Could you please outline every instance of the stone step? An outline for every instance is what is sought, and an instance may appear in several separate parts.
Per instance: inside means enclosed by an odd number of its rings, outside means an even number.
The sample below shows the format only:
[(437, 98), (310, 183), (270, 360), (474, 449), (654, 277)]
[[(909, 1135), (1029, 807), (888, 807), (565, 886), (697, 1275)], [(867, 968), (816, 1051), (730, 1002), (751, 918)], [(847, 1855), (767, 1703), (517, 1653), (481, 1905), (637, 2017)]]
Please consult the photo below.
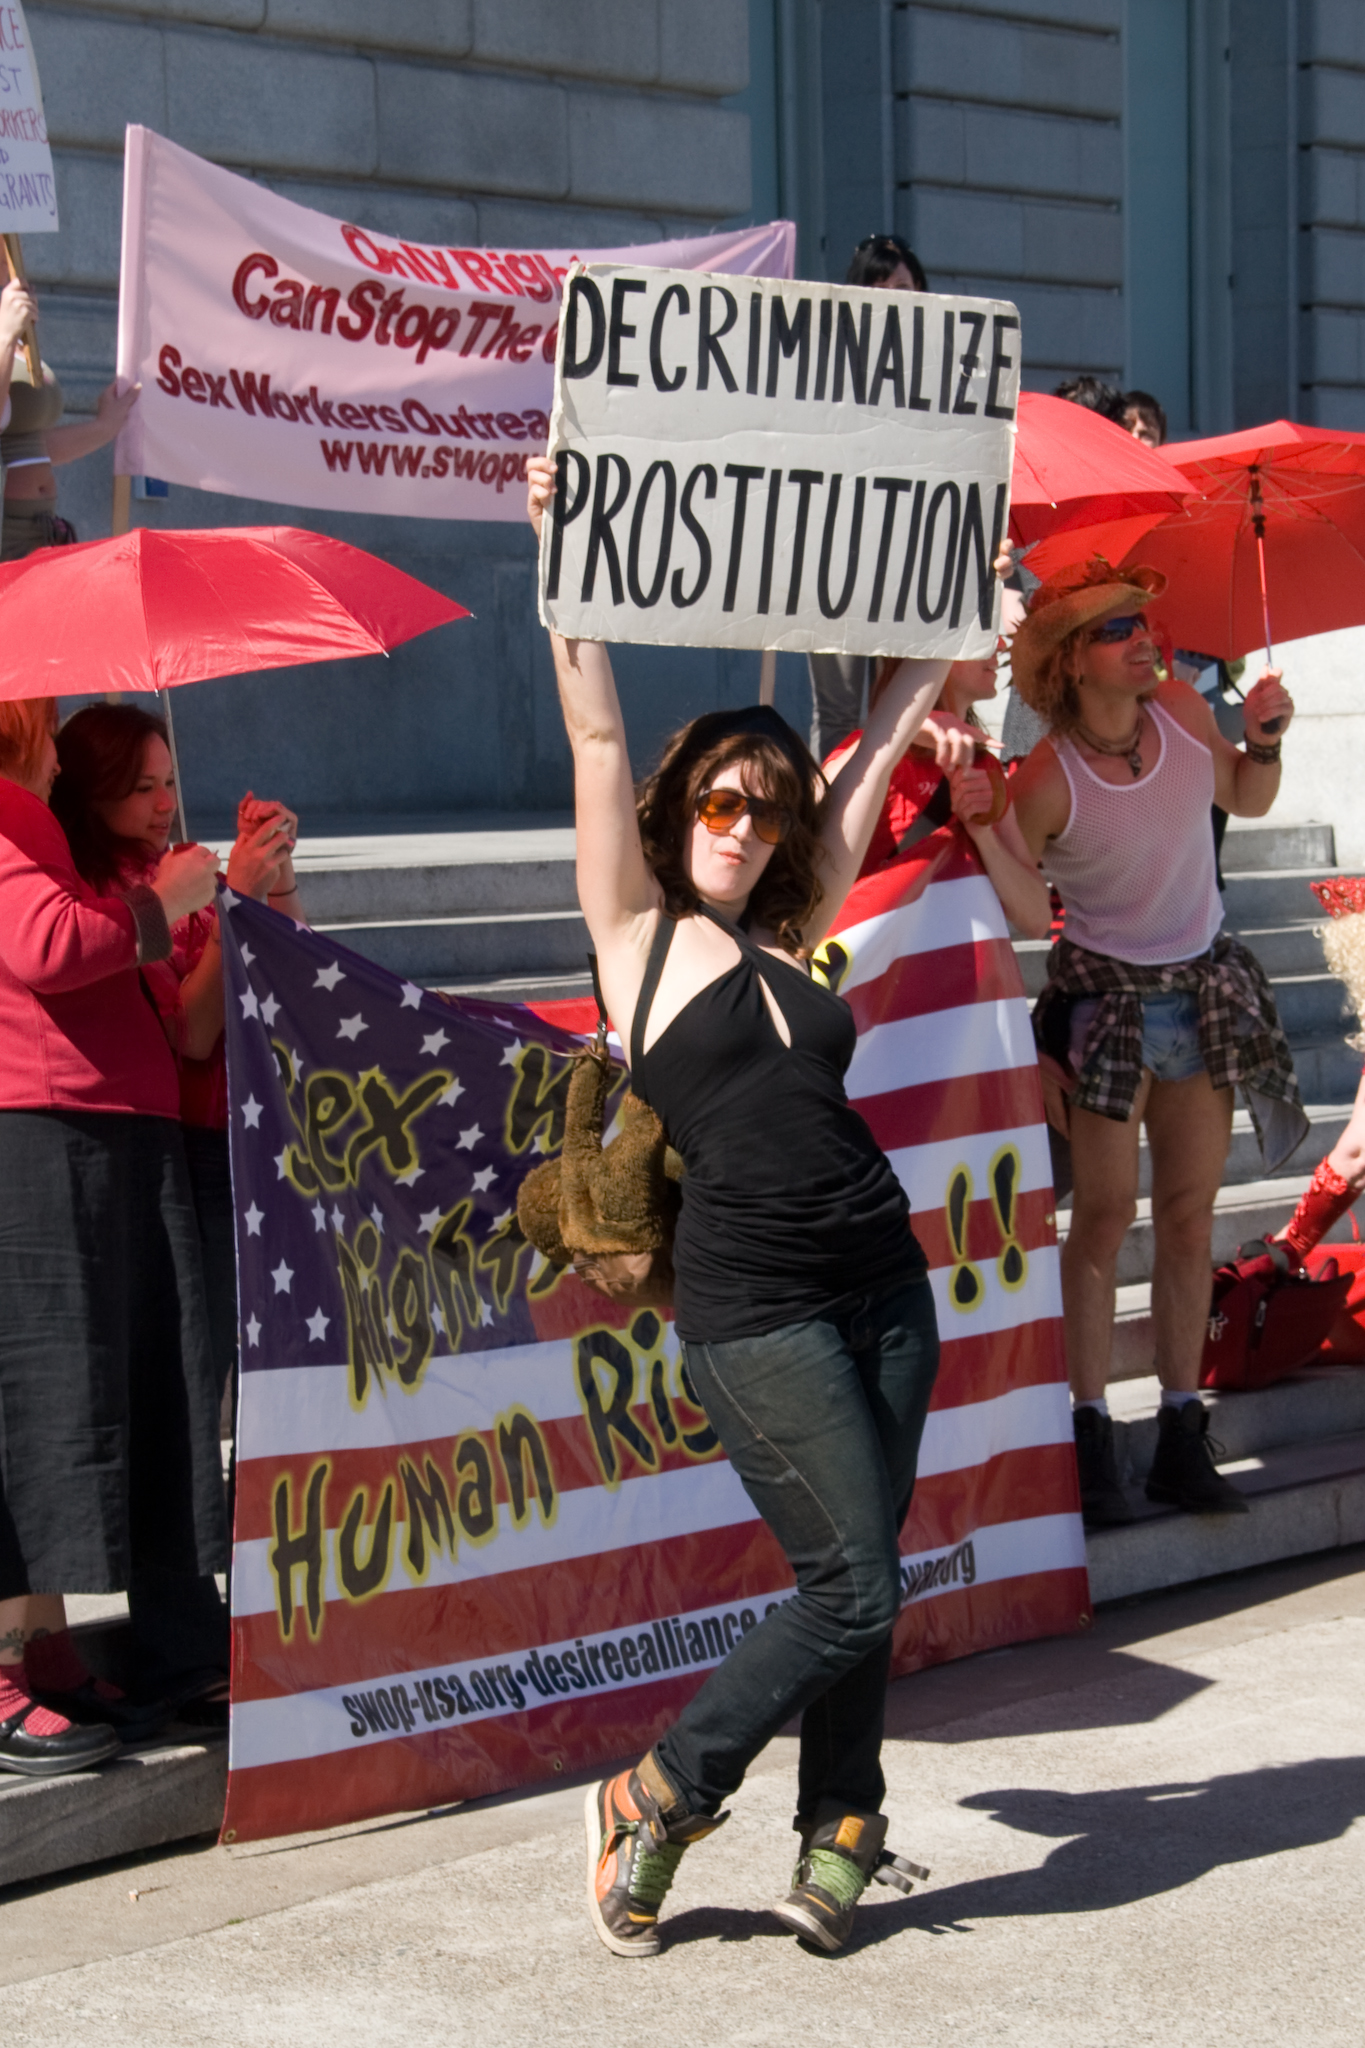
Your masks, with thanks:
[[(1219, 1467), (1255, 1459), (1276, 1450), (1365, 1432), (1365, 1366), (1326, 1364), (1309, 1367), (1270, 1387), (1245, 1391), (1205, 1391), (1201, 1397), (1211, 1413), (1210, 1433), (1220, 1447)], [(1156, 1448), (1160, 1384), (1152, 1374), (1121, 1384), (1110, 1397), (1120, 1478), (1126, 1487), (1140, 1494)]]
[[(1314, 1169), (1319, 1159), (1331, 1151), (1349, 1121), (1349, 1106), (1338, 1103), (1311, 1103), (1306, 1106), (1311, 1129), (1296, 1152), (1270, 1178), (1278, 1180), (1298, 1179)], [(1225, 1189), (1268, 1178), (1249, 1113), (1240, 1107), (1234, 1113), (1232, 1137), (1223, 1179)], [(1151, 1195), (1151, 1160), (1145, 1129), (1140, 1139), (1140, 1195)]]
[[(43, 1781), (0, 1774), (0, 1884), (10, 1885), (218, 1831), (223, 1815), (227, 1768), (227, 1742), (220, 1740), (173, 1741), (121, 1752), (98, 1768)], [(129, 1873), (130, 1890), (138, 1884), (136, 1872)]]
[(1231, 930), (1313, 920), (1317, 905), (1308, 885), (1313, 881), (1327, 879), (1333, 871), (1330, 867), (1310, 866), (1288, 869), (1234, 871), (1225, 865), (1223, 897), (1226, 921)]
[(1223, 866), (1241, 872), (1317, 866), (1333, 867), (1336, 859), (1332, 825), (1313, 822), (1294, 823), (1230, 820), (1223, 841)]
[(1319, 920), (1299, 921), (1262, 926), (1239, 927), (1233, 932), (1255, 955), (1271, 980), (1281, 975), (1320, 974), (1325, 972), (1325, 959), (1318, 931)]
[[(1222, 1187), (1214, 1207), (1213, 1254), (1215, 1264), (1233, 1255), (1243, 1242), (1273, 1233), (1285, 1225), (1311, 1177), (1311, 1171)], [(1117, 1280), (1120, 1288), (1150, 1280), (1154, 1244), (1149, 1196), (1139, 1199), (1137, 1217), (1129, 1230), (1120, 1253)], [(1341, 1218), (1328, 1235), (1328, 1242), (1348, 1242), (1352, 1236), (1349, 1216)], [(1059, 1237), (1064, 1241), (1070, 1229), (1071, 1209), (1059, 1209), (1057, 1219)]]
[(1101, 1604), (1365, 1540), (1365, 1431), (1266, 1450), (1256, 1458), (1233, 1461), (1224, 1468), (1251, 1501), (1246, 1515), (1194, 1515), (1152, 1507), (1137, 1493), (1138, 1519), (1128, 1527), (1088, 1532), (1086, 1545), (1092, 1600)]
[(1320, 970), (1316, 973), (1272, 976), (1272, 985), (1276, 1006), (1284, 1029), (1292, 1044), (1343, 1032), (1354, 1023), (1354, 1013), (1347, 1011), (1344, 987), (1336, 977)]
[[(474, 815), (455, 819), (355, 820), (355, 830), (343, 829), (344, 821), (306, 821), (293, 858), (310, 921), (322, 925), (351, 922), (366, 924), (468, 915), (576, 910), (573, 821), (563, 813)], [(231, 841), (230, 827), (204, 837), (225, 856)]]
[(1348, 1044), (1344, 1035), (1332, 1034), (1292, 1043), (1293, 1060), (1303, 1100), (1320, 1103), (1348, 1105), (1354, 1102), (1362, 1074), (1362, 1055), (1360, 1050)]
[[(1228, 929), (1256, 956), (1279, 995), (1283, 977), (1334, 979), (1326, 974), (1324, 956), (1316, 925), (1310, 921)], [(1026, 992), (1032, 1000), (1040, 994), (1045, 983), (1051, 939), (1037, 940), (1015, 937), (1013, 942)], [(1337, 1001), (1343, 1007), (1346, 999), (1341, 984), (1336, 981)]]
[(508, 911), (461, 916), (392, 919), (376, 922), (319, 923), (317, 929), (332, 933), (342, 943), (391, 972), (420, 983), (446, 986), (517, 976), (540, 984), (548, 976), (585, 971), (590, 942), (585, 924), (576, 907), (562, 910)]

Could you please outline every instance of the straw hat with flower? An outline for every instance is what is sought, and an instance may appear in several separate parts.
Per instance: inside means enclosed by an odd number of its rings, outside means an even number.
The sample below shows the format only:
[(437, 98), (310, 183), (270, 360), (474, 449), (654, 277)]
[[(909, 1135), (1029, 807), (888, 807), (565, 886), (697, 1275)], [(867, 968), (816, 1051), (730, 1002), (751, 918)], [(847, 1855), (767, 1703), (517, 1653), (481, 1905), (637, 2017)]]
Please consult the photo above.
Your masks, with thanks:
[(1073, 657), (1088, 630), (1106, 619), (1140, 611), (1164, 590), (1167, 578), (1153, 567), (1115, 569), (1099, 555), (1086, 564), (1068, 567), (1040, 586), (1029, 601), (1027, 613), (1014, 633), (1010, 650), (1012, 684), (1025, 702), (1057, 732), (1068, 731), (1079, 719), (1079, 701), (1076, 694)]

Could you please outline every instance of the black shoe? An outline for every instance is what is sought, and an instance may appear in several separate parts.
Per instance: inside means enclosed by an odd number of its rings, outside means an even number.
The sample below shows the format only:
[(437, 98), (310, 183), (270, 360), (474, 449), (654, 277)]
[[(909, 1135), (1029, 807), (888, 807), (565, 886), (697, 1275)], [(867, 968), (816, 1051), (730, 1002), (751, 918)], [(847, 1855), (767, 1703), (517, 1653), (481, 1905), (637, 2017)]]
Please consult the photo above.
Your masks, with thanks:
[(23, 1725), (40, 1704), (36, 1699), (18, 1713), (0, 1722), (0, 1769), (33, 1778), (48, 1778), (72, 1772), (103, 1762), (121, 1748), (120, 1738), (109, 1725), (72, 1726), (64, 1733), (42, 1736), (28, 1734)]
[(88, 1677), (78, 1688), (64, 1691), (35, 1689), (34, 1697), (43, 1705), (81, 1727), (87, 1728), (103, 1726), (113, 1729), (123, 1742), (134, 1743), (147, 1740), (159, 1733), (172, 1718), (172, 1709), (164, 1700), (138, 1701), (120, 1693), (112, 1697), (102, 1696), (93, 1677)]
[(1177, 1407), (1166, 1405), (1159, 1410), (1157, 1447), (1145, 1487), (1148, 1500), (1197, 1513), (1247, 1513), (1250, 1505), (1242, 1493), (1216, 1470), (1215, 1458), (1223, 1451), (1208, 1435), (1209, 1416), (1202, 1402), (1195, 1397)]
[(1134, 1518), (1134, 1511), (1119, 1481), (1112, 1419), (1091, 1407), (1078, 1407), (1072, 1412), (1083, 1522), (1086, 1528), (1100, 1528), (1130, 1523)]

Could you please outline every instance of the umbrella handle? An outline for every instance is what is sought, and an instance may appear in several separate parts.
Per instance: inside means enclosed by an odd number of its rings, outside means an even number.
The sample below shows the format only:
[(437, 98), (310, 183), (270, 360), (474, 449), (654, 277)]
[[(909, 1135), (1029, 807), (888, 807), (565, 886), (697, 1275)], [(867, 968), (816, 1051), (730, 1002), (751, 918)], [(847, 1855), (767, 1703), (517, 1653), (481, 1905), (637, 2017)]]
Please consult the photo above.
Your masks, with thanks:
[(158, 692), (162, 715), (166, 726), (168, 745), (171, 761), (177, 810), (178, 838), (182, 841), (188, 839), (187, 824), (170, 696), (169, 690), (163, 688)]
[[(1253, 514), (1253, 526), (1256, 538), (1267, 664), (1268, 668), (1274, 665), (1265, 556), (1265, 519), (1260, 507), (1259, 483), (1254, 487), (1254, 503), (1257, 508)], [(1273, 735), (1281, 729), (1283, 721), (1277, 718), (1266, 723), (1262, 728), (1265, 733)]]

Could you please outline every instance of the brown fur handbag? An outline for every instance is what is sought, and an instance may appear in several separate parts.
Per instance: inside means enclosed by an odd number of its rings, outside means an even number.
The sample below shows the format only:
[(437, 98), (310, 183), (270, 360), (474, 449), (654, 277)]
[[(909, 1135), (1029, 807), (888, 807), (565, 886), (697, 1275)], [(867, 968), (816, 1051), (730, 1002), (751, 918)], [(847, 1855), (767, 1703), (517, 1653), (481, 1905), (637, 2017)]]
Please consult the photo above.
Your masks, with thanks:
[(667, 1144), (659, 1117), (628, 1090), (621, 1103), (622, 1128), (607, 1146), (602, 1143), (606, 1104), (615, 1075), (606, 1047), (606, 1021), (599, 996), (599, 1027), (594, 1043), (577, 1056), (567, 1098), (564, 1140), (560, 1156), (535, 1168), (521, 1183), (516, 1211), (524, 1236), (558, 1269), (572, 1263), (579, 1279), (615, 1302), (670, 1307), (674, 1283), (672, 1243), (680, 1202), (681, 1159)]

